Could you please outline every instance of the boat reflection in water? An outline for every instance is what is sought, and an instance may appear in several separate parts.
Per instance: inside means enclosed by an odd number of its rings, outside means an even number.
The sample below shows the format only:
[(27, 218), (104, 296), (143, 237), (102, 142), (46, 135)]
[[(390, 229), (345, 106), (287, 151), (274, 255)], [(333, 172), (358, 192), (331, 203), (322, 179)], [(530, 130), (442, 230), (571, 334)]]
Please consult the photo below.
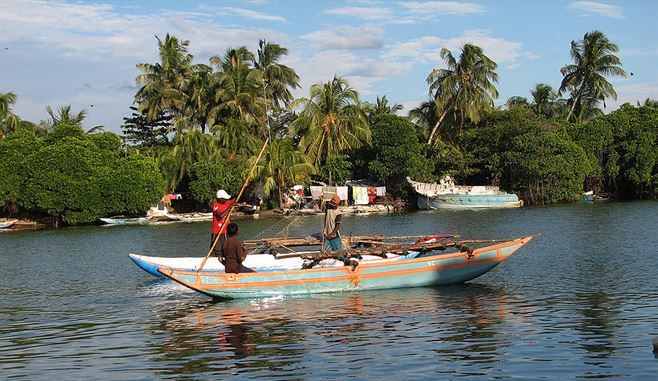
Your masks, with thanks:
[[(505, 289), (473, 284), (441, 287), (318, 295), (311, 297), (278, 297), (253, 300), (234, 300), (215, 303), (191, 301), (189, 305), (177, 305), (176, 310), (165, 316), (153, 327), (154, 333), (167, 335), (155, 360), (166, 363), (167, 374), (197, 374), (201, 372), (216, 375), (224, 375), (240, 373), (266, 374), (273, 378), (305, 377), (311, 372), (318, 372), (318, 358), (326, 362), (327, 369), (336, 369), (347, 357), (354, 358), (354, 353), (359, 353), (359, 363), (374, 371), (380, 367), (374, 366), (390, 353), (400, 352), (398, 361), (409, 362), (400, 369), (413, 373), (407, 366), (419, 360), (418, 353), (432, 353), (434, 357), (471, 362), (499, 362), (496, 354), (504, 351), (510, 342), (500, 337), (510, 326), (528, 330), (527, 318), (533, 311), (515, 308), (514, 314), (508, 308), (506, 299), (522, 300), (522, 296), (506, 294)], [(375, 373), (363, 377), (386, 377)]]

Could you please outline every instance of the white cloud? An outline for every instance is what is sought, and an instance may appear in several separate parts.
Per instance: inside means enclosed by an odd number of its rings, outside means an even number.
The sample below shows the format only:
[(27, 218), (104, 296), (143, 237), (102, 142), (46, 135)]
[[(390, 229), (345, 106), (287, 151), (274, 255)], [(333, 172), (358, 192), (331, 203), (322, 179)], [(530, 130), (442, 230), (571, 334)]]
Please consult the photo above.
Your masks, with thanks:
[(263, 36), (281, 41), (287, 38), (284, 34), (260, 28), (224, 28), (198, 18), (200, 14), (189, 12), (184, 13), (152, 14), (140, 16), (121, 14), (111, 6), (45, 2), (39, 1), (22, 1), (3, 4), (3, 11), (0, 16), (4, 28), (0, 41), (7, 42), (18, 41), (29, 50), (30, 43), (43, 53), (72, 57), (88, 61), (101, 61), (106, 62), (121, 59), (137, 62), (150, 62), (157, 57), (157, 43), (154, 38), (154, 34), (162, 38), (167, 32), (181, 39), (191, 41), (190, 50), (193, 54), (200, 51), (206, 54), (222, 54), (226, 48), (251, 43), (255, 45)]
[(420, 106), (424, 101), (424, 100), (420, 101), (417, 100), (413, 101), (404, 101), (399, 103), (403, 106), (403, 109), (398, 112), (397, 114), (403, 116), (408, 116), (409, 112), (414, 109)]
[(324, 50), (309, 57), (298, 53), (292, 53), (291, 58), (291, 64), (296, 70), (301, 80), (301, 89), (296, 90), (294, 95), (298, 97), (308, 97), (310, 86), (316, 83), (323, 83), (331, 80), (334, 76), (345, 77), (353, 88), (357, 89), (360, 95), (365, 96), (373, 93), (372, 86), (377, 82), (399, 74), (409, 68), (408, 64), (378, 59), (364, 59), (350, 51), (340, 50)]
[[(95, 104), (87, 119), (87, 123), (104, 124), (115, 130), (129, 113), (128, 106), (133, 102), (134, 90), (116, 88), (120, 84), (133, 83), (138, 73), (135, 64), (143, 62), (156, 62), (158, 58), (156, 35), (163, 39), (166, 32), (191, 42), (189, 48), (197, 63), (206, 63), (210, 55), (221, 55), (230, 47), (246, 45), (254, 51), (260, 38), (283, 43), (289, 38), (283, 33), (261, 28), (221, 27), (207, 19), (208, 13), (162, 11), (147, 14), (121, 13), (122, 9), (108, 5), (37, 1), (5, 1), (1, 4), (0, 21), (2, 28), (0, 40), (8, 50), (4, 51), (2, 67), (0, 71), (0, 83), (18, 95), (16, 109), (22, 118), (35, 121), (45, 118), (45, 105), (55, 106), (71, 104), (74, 109), (88, 108), (91, 103)], [(94, 83), (96, 101), (80, 99), (82, 83)], [(113, 102), (102, 101), (107, 94), (116, 98)], [(104, 116), (106, 120), (96, 120), (96, 116)]]
[(368, 20), (390, 20), (394, 18), (394, 14), (392, 10), (388, 8), (366, 7), (342, 7), (340, 8), (328, 9), (324, 12), (331, 15), (346, 16), (362, 18)]
[(541, 56), (533, 52), (527, 51), (523, 53), (525, 54), (524, 55), (527, 59), (534, 60), (541, 58)]
[(425, 17), (431, 17), (442, 14), (453, 15), (462, 15), (485, 12), (485, 8), (481, 4), (463, 2), (445, 1), (430, 1), (428, 2), (400, 2), (399, 4), (403, 7), (407, 8), (412, 14), (422, 15)]
[(388, 58), (395, 58), (410, 57), (419, 63), (432, 62), (438, 64), (441, 60), (438, 52), (444, 47), (448, 49), (456, 56), (464, 44), (471, 43), (482, 48), (485, 55), (498, 63), (507, 63), (511, 65), (517, 64), (517, 60), (522, 54), (521, 49), (523, 44), (518, 42), (508, 41), (503, 39), (490, 36), (487, 32), (479, 30), (474, 30), (470, 31), (466, 31), (463, 35), (451, 38), (443, 38), (427, 36), (394, 45), (389, 52), (384, 55)]
[(616, 109), (621, 105), (628, 102), (635, 106), (637, 102), (643, 103), (646, 98), (658, 99), (658, 83), (635, 83), (637, 84), (617, 85), (614, 88), (618, 95), (618, 100), (606, 99), (606, 113)]
[(597, 15), (607, 17), (622, 19), (623, 17), (623, 12), (620, 7), (608, 4), (590, 1), (577, 1), (569, 4), (568, 8), (578, 10), (583, 12), (587, 15)]
[(439, 59), (439, 53), (443, 40), (441, 38), (432, 36), (426, 36), (395, 44), (390, 48), (389, 52), (384, 54), (383, 56), (390, 59), (405, 58), (410, 57), (417, 62), (424, 63), (431, 61), (435, 61)]
[(345, 25), (330, 30), (326, 30), (309, 33), (299, 37), (302, 39), (324, 47), (335, 49), (378, 49), (382, 47), (381, 37), (383, 32), (381, 28), (372, 26), (360, 27), (356, 27)]
[(247, 18), (259, 20), (274, 21), (280, 21), (282, 22), (287, 20), (284, 17), (266, 14), (266, 13), (259, 12), (242, 8), (230, 7), (224, 7), (220, 8), (225, 12), (239, 16)]

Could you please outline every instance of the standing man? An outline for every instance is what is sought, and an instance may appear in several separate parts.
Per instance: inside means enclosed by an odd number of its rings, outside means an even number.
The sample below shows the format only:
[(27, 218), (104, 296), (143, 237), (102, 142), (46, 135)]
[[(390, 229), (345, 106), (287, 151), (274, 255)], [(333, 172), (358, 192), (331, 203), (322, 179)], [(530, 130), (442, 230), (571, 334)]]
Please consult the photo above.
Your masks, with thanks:
[(338, 195), (334, 195), (329, 202), (325, 203), (325, 217), (323, 235), (325, 242), (326, 249), (330, 251), (338, 251), (342, 250), (342, 243), (340, 235), (339, 228), (341, 221), (341, 215), (338, 206), (340, 202), (340, 198)]
[(213, 215), (213, 219), (211, 239), (211, 247), (218, 235), (220, 235), (219, 240), (215, 246), (214, 251), (215, 255), (219, 258), (222, 258), (222, 249), (223, 245), (226, 240), (226, 230), (225, 226), (230, 223), (228, 213), (233, 201), (230, 201), (231, 196), (224, 190), (222, 189), (217, 191), (216, 195), (217, 201), (212, 203), (211, 207)]

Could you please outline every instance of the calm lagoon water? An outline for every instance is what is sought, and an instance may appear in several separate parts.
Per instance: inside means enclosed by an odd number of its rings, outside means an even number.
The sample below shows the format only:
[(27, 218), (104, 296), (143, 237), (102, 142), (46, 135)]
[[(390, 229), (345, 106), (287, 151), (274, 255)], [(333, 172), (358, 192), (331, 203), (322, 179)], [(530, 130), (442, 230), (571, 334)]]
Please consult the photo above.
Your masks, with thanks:
[[(166, 280), (157, 280), (136, 267), (127, 256), (127, 252), (165, 256), (205, 255), (209, 240), (210, 223), (116, 227), (86, 227), (0, 234), (0, 378), (36, 380), (148, 380), (265, 379), (269, 380), (338, 379), (560, 379), (605, 378), (635, 380), (656, 379), (658, 359), (652, 352), (652, 339), (658, 336), (658, 202), (588, 204), (507, 210), (426, 212), (345, 218), (343, 233), (404, 235), (459, 232), (465, 238), (511, 238), (534, 234), (542, 234), (493, 271), (467, 284), (455, 286), (217, 302)], [(289, 235), (308, 235), (320, 229), (320, 218), (306, 217), (298, 219), (240, 221), (242, 239), (272, 235), (287, 224)]]

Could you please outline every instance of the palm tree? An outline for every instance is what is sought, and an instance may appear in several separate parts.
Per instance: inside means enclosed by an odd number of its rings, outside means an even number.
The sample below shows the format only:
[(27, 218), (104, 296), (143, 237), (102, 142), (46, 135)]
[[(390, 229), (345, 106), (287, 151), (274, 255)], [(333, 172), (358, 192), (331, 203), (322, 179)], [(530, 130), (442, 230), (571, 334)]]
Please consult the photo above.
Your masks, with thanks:
[(519, 96), (513, 96), (508, 98), (505, 104), (508, 109), (517, 108), (527, 108), (530, 106), (528, 102), (527, 98)]
[(142, 86), (138, 91), (135, 97), (135, 102), (139, 104), (138, 112), (146, 111), (148, 120), (153, 120), (164, 111), (179, 117), (188, 100), (184, 90), (190, 78), (192, 56), (188, 52), (189, 41), (181, 41), (167, 33), (163, 41), (157, 36), (160, 58), (160, 62), (154, 65), (142, 63), (136, 66), (143, 72), (136, 78), (136, 82)]
[[(314, 168), (303, 153), (295, 149), (291, 138), (285, 138), (271, 142), (271, 148), (261, 160), (255, 168), (255, 178), (259, 179), (263, 184), (263, 190), (268, 197), (276, 190), (280, 206), (284, 204), (284, 191), (301, 179), (314, 172)], [(250, 167), (256, 157), (251, 158)]]
[(409, 111), (409, 118), (416, 124), (418, 134), (422, 139), (422, 141), (428, 141), (430, 130), (437, 124), (438, 120), (436, 112), (436, 103), (433, 98), (422, 103), (417, 107)]
[(439, 117), (428, 138), (428, 144), (432, 143), (437, 130), (450, 111), (457, 114), (460, 121), (460, 131), (466, 118), (478, 123), (482, 111), (493, 108), (493, 100), (498, 97), (498, 92), (494, 85), (498, 78), (496, 71), (497, 64), (486, 56), (480, 47), (467, 43), (462, 48), (462, 52), (458, 61), (447, 48), (443, 48), (440, 53), (441, 58), (445, 61), (447, 68), (443, 69), (434, 69), (427, 78), (430, 95), (434, 97), (436, 102), (436, 112)]
[(288, 50), (275, 43), (270, 43), (260, 39), (257, 55), (257, 59), (254, 63), (256, 68), (262, 71), (264, 83), (265, 98), (269, 100), (276, 110), (280, 110), (291, 105), (293, 98), (291, 90), (299, 87), (299, 77), (293, 69), (277, 62), (284, 56), (288, 55)]
[(619, 50), (616, 44), (610, 42), (606, 36), (600, 31), (594, 31), (585, 34), (582, 41), (571, 41), (571, 56), (574, 60), (574, 64), (565, 65), (561, 70), (564, 77), (558, 92), (560, 94), (568, 90), (571, 94), (571, 106), (566, 117), (567, 122), (571, 120), (576, 108), (591, 103), (584, 100), (585, 95), (593, 98), (596, 102), (601, 101), (605, 104), (605, 98), (610, 97), (616, 100), (617, 95), (612, 85), (606, 80), (605, 76), (612, 75), (627, 77), (626, 73), (621, 67), (621, 63), (618, 57), (613, 54)]
[(564, 115), (566, 110), (566, 100), (560, 98), (557, 92), (548, 84), (538, 83), (531, 91), (531, 95), (533, 99), (530, 107), (536, 115), (548, 118), (556, 118)]
[(164, 174), (168, 191), (175, 191), (179, 183), (188, 175), (190, 166), (194, 163), (200, 161), (210, 161), (218, 159), (222, 153), (213, 137), (197, 130), (192, 130), (177, 134), (172, 143), (172, 147), (161, 155), (159, 159), (160, 168)]
[(646, 98), (643, 103), (637, 102), (637, 106), (640, 107), (644, 106), (647, 107), (658, 107), (658, 100), (650, 98)]
[(233, 157), (239, 153), (246, 156), (256, 154), (263, 143), (257, 136), (253, 134), (253, 130), (241, 120), (234, 118), (230, 118), (221, 125), (215, 125), (210, 129), (220, 146), (228, 151), (229, 155)]
[(299, 138), (299, 145), (312, 163), (317, 166), (324, 164), (326, 160), (344, 150), (357, 148), (370, 141), (370, 129), (363, 111), (360, 107), (357, 91), (351, 87), (344, 78), (334, 77), (332, 81), (325, 83), (315, 83), (310, 90), (310, 98), (300, 98), (293, 103), (294, 107), (300, 106), (303, 108), (298, 118), (290, 126), (290, 136)]
[(385, 95), (381, 97), (377, 96), (376, 101), (374, 104), (367, 102), (364, 103), (363, 108), (364, 111), (368, 117), (369, 123), (372, 124), (372, 122), (377, 115), (390, 114), (395, 114), (404, 108), (401, 104), (396, 104), (390, 105), (386, 96)]
[(210, 121), (214, 124), (222, 124), (231, 119), (239, 120), (251, 129), (255, 135), (265, 137), (267, 133), (265, 126), (265, 109), (266, 101), (263, 95), (263, 79), (261, 71), (254, 68), (249, 64), (254, 60), (253, 54), (244, 47), (236, 49), (229, 49), (223, 58), (211, 57), (211, 63), (219, 67), (220, 71), (216, 74), (215, 105), (210, 111)]
[(50, 106), (46, 106), (46, 110), (50, 118), (47, 122), (51, 128), (58, 127), (56, 126), (63, 125), (82, 126), (82, 122), (85, 118), (87, 114), (86, 110), (82, 110), (76, 114), (71, 113), (71, 105), (65, 106), (60, 106), (56, 113)]
[(214, 105), (214, 99), (215, 77), (210, 66), (201, 64), (197, 64), (190, 67), (190, 78), (185, 83), (184, 91), (186, 95), (186, 103), (184, 107), (182, 116), (177, 122), (177, 129), (179, 130), (200, 128), (203, 133), (212, 125), (211, 110)]
[(571, 98), (565, 102), (565, 108), (569, 109), (573, 109), (573, 113), (575, 121), (580, 122), (584, 122), (597, 117), (604, 115), (603, 111), (597, 107), (599, 103), (599, 98), (589, 89), (582, 93), (581, 102), (576, 107), (572, 107), (575, 97), (575, 93), (571, 92)]
[(16, 101), (16, 95), (11, 92), (6, 93), (0, 93), (0, 139), (4, 138), (5, 135), (15, 130), (20, 126), (21, 122), (20, 118), (13, 113), (11, 109), (13, 105)]

